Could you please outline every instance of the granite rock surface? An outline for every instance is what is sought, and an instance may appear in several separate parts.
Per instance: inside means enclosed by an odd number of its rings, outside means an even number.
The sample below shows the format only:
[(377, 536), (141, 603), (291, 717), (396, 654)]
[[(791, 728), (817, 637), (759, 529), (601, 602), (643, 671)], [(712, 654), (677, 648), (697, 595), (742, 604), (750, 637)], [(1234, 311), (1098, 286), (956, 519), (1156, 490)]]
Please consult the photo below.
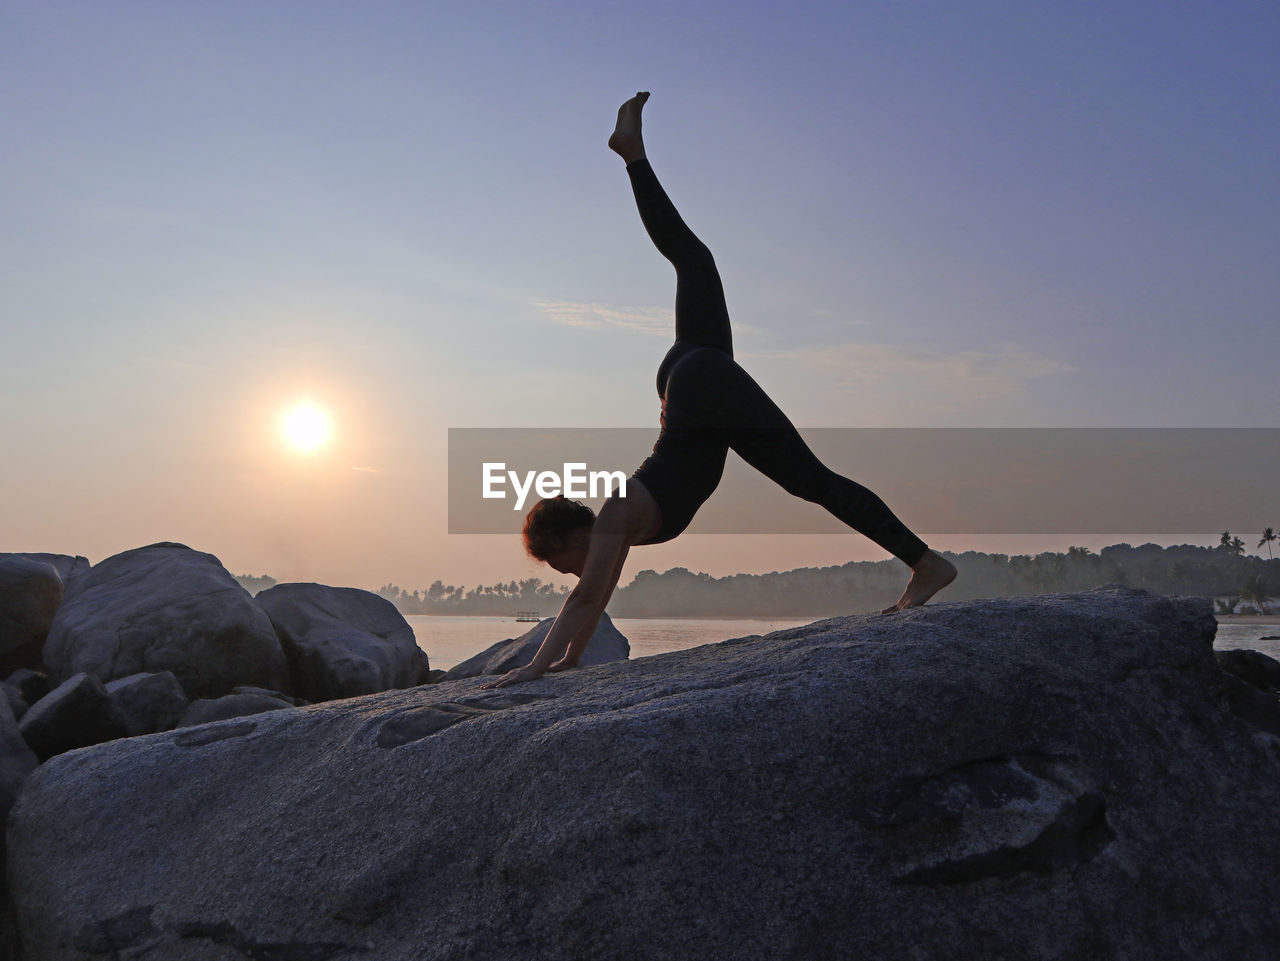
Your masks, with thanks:
[(1086, 593), (938, 604), (890, 617), (859, 615), (653, 657), (564, 672), (511, 688), (483, 692), (476, 678), (282, 710), (94, 746), (55, 757), (29, 776), (10, 817), (8, 878), (29, 961), (259, 957), (396, 961), (725, 958), (732, 959), (998, 958), (1240, 961), (1273, 957), (1280, 938), (1280, 709), (1275, 695), (1220, 669), (1211, 647), (1215, 625), (1208, 602), (1111, 587)]

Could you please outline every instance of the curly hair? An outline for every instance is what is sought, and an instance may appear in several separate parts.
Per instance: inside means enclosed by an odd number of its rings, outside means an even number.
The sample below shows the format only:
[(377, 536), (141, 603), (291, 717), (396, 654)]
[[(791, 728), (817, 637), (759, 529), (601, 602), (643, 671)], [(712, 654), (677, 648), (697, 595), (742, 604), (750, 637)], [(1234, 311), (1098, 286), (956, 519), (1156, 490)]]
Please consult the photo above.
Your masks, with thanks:
[(577, 501), (567, 499), (562, 495), (538, 501), (526, 516), (522, 531), (526, 552), (535, 559), (545, 561), (552, 555), (565, 549), (574, 533), (581, 529), (590, 530), (594, 523), (595, 515), (591, 508)]

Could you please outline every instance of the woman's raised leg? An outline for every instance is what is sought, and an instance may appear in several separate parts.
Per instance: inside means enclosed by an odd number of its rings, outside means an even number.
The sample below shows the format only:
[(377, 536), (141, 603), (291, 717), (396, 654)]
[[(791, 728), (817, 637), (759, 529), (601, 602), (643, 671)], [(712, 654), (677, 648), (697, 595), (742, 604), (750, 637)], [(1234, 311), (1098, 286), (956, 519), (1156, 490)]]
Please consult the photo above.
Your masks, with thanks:
[(684, 222), (655, 175), (646, 157), (641, 132), (641, 112), (649, 94), (639, 93), (619, 108), (617, 125), (608, 145), (625, 160), (642, 222), (659, 252), (674, 265), (677, 275), (675, 312), (676, 340), (699, 346), (715, 348), (732, 356), (732, 336), (722, 283), (710, 251)]

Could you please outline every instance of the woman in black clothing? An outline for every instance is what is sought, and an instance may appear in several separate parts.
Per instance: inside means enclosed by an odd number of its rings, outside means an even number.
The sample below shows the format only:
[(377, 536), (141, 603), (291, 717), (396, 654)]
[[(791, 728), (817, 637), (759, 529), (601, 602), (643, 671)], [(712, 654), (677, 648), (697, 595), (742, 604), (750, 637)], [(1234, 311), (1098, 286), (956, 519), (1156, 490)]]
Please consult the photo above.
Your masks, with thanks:
[(532, 663), (483, 686), (500, 687), (576, 666), (616, 585), (629, 547), (669, 541), (683, 531), (719, 483), (729, 448), (792, 494), (819, 504), (906, 563), (913, 573), (901, 597), (885, 614), (922, 604), (955, 578), (955, 568), (912, 533), (872, 491), (828, 469), (813, 454), (785, 415), (733, 358), (731, 330), (721, 281), (710, 251), (685, 224), (660, 185), (646, 157), (641, 136), (641, 110), (649, 95), (641, 92), (622, 106), (609, 146), (625, 160), (642, 222), (659, 251), (676, 267), (677, 279), (675, 314), (676, 340), (658, 369), (657, 386), (662, 402), (661, 432), (652, 453), (627, 483), (627, 496), (608, 499), (597, 518), (586, 506), (560, 498), (543, 500), (528, 513), (523, 533), (528, 552), (560, 572), (580, 576)]

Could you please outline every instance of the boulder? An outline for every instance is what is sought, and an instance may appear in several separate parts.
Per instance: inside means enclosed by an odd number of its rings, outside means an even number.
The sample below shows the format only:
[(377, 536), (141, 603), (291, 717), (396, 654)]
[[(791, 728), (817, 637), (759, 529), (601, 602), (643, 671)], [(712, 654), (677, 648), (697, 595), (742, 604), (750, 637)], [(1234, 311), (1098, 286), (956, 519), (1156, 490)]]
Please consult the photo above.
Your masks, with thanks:
[(54, 565), (21, 555), (0, 555), (0, 673), (7, 674), (21, 667), (35, 667), (41, 665), (41, 654), (56, 612), (64, 594), (64, 584)]
[(19, 725), (22, 736), (42, 761), (66, 751), (128, 736), (125, 717), (110, 697), (100, 680), (93, 675), (81, 672), (61, 684), (24, 713)]
[(274, 586), (256, 595), (256, 600), (268, 614), (288, 658), (295, 693), (313, 702), (349, 697), (416, 685), (428, 669), (427, 655), (418, 645), (412, 628), (389, 600), (370, 592), (351, 588), (337, 588), (311, 583), (287, 583)]
[(270, 711), (292, 708), (291, 704), (279, 697), (272, 695), (248, 693), (240, 693), (227, 695), (214, 699), (200, 699), (193, 702), (187, 707), (176, 726), (187, 727)]
[(127, 731), (131, 737), (168, 730), (176, 726), (188, 704), (188, 699), (174, 674), (169, 671), (151, 673), (142, 672), (108, 682), (104, 687), (125, 718)]
[[(472, 677), (484, 674), (501, 674), (529, 663), (555, 622), (555, 618), (545, 618), (529, 631), (517, 638), (501, 641), (447, 671), (444, 680), (451, 680)], [(594, 633), (579, 662), (579, 666), (585, 667), (629, 658), (630, 648), (627, 639), (616, 629), (607, 613), (603, 613)]]
[(1211, 648), (1215, 624), (1208, 601), (1113, 588), (1085, 593), (936, 604), (888, 617), (863, 614), (659, 656), (563, 672), (515, 687), (482, 692), (480, 679), (445, 682), (113, 742), (52, 759), (30, 775), (10, 816), (10, 884), (29, 961), (144, 957), (188, 961), (226, 957), (371, 958), (388, 961), (726, 958), (730, 959), (1007, 958), (1021, 961), (1182, 958), (1210, 961), (1271, 958), (1280, 939), (1280, 706), (1218, 667)]
[(55, 681), (79, 672), (91, 673), (104, 682), (143, 672), (172, 671), (189, 697), (218, 697), (241, 683), (288, 690), (287, 662), (267, 616), (215, 557), (178, 544), (160, 543), (118, 554), (103, 561), (72, 582), (54, 620), (45, 649), (45, 662)]

